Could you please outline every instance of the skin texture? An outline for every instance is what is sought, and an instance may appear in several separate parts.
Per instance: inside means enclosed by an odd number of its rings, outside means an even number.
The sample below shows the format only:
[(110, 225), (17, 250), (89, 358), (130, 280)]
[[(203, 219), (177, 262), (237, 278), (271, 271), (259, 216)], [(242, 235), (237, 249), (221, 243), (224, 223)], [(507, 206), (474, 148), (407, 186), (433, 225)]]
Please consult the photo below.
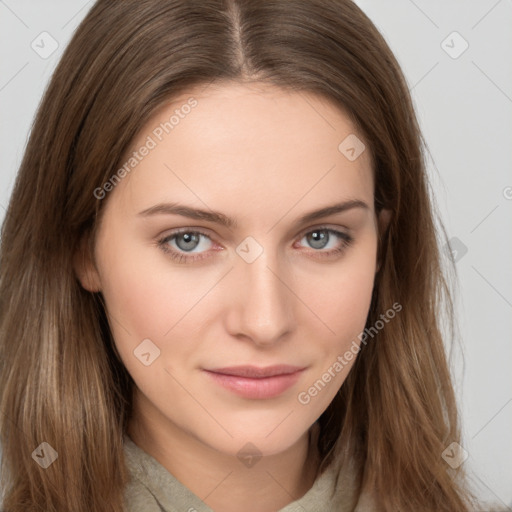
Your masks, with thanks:
[[(346, 365), (306, 406), (298, 401), (298, 393), (308, 390), (351, 345), (365, 326), (376, 269), (378, 220), (373, 209), (373, 180), (369, 150), (351, 162), (337, 147), (350, 134), (357, 133), (347, 115), (323, 98), (309, 94), (288, 92), (271, 85), (226, 83), (193, 89), (160, 109), (134, 140), (132, 151), (142, 146), (154, 129), (192, 96), (198, 103), (163, 139), (149, 153), (109, 194), (95, 241), (94, 260), (77, 269), (84, 288), (103, 293), (119, 354), (137, 386), (129, 432), (134, 441), (216, 511), (275, 511), (303, 495), (314, 483), (317, 461), (315, 451), (308, 448), (308, 431), (336, 394), (355, 360)], [(287, 363), (305, 368), (296, 384), (274, 399), (245, 399), (217, 385), (203, 369), (249, 364), (261, 367)], [(191, 253), (204, 259), (179, 263), (166, 254), (158, 242), (182, 227), (207, 233)], [(221, 212), (237, 221), (237, 227), (229, 229), (213, 222), (166, 214), (138, 215), (146, 209), (168, 202)], [(299, 225), (299, 218), (311, 211), (349, 200), (361, 200), (368, 208), (354, 208)], [(310, 235), (319, 227), (338, 230), (353, 237), (353, 242), (337, 255), (321, 256), (345, 244), (343, 239), (331, 233), (324, 249)], [(149, 367), (142, 364), (133, 351), (147, 338), (161, 351)], [(235, 249), (250, 236), (264, 251), (250, 264)], [(250, 441), (264, 457), (251, 467), (245, 466), (236, 454)], [(186, 255), (184, 239), (164, 242), (168, 248)]]

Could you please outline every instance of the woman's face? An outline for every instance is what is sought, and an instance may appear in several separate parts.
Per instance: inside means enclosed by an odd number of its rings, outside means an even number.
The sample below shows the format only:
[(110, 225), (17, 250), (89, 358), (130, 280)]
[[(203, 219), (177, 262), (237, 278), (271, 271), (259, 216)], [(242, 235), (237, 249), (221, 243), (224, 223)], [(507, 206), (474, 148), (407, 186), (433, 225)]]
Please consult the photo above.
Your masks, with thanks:
[(235, 455), (249, 441), (264, 455), (279, 453), (296, 443), (329, 405), (355, 361), (344, 353), (356, 353), (369, 308), (376, 268), (377, 221), (373, 207), (373, 181), (369, 151), (365, 151), (349, 118), (327, 101), (312, 95), (285, 91), (270, 85), (225, 84), (194, 89), (161, 109), (139, 133), (127, 158), (125, 170), (98, 192), (106, 203), (95, 246), (95, 266), (80, 274), (83, 286), (104, 296), (118, 352), (137, 386), (135, 415), (158, 428), (191, 437), (223, 453)]

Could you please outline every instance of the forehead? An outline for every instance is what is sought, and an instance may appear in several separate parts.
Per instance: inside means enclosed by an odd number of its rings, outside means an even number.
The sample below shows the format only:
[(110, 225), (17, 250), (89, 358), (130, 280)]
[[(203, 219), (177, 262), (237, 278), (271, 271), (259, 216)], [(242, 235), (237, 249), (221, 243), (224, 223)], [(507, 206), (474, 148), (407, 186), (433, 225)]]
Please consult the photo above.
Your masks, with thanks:
[(276, 215), (300, 201), (303, 206), (318, 204), (318, 197), (325, 197), (325, 202), (359, 198), (371, 204), (373, 196), (373, 176), (369, 151), (365, 150), (356, 158), (346, 152), (347, 146), (355, 147), (357, 155), (365, 143), (346, 113), (327, 99), (310, 93), (290, 91), (265, 83), (224, 83), (192, 88), (161, 107), (138, 133), (122, 163), (128, 162), (133, 152), (149, 147), (118, 186), (114, 192), (128, 209), (149, 207), (148, 202), (176, 200), (199, 206), (232, 207), (234, 211), (243, 206), (248, 215), (273, 201)]

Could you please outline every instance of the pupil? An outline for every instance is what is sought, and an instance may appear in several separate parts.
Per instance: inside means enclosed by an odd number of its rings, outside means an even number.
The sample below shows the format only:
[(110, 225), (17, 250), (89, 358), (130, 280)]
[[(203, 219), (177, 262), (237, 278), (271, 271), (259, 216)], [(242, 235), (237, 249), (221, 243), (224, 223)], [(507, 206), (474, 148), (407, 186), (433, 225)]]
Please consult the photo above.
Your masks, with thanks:
[[(194, 249), (197, 244), (199, 240), (199, 236), (197, 234), (189, 233), (185, 233), (178, 236), (176, 240), (176, 244), (177, 244), (179, 248), (186, 251)], [(180, 243), (181, 240), (184, 240), (184, 243)]]
[(312, 247), (322, 249), (320, 248), (326, 247), (325, 246), (328, 241), (328, 237), (329, 238), (327, 233), (325, 230), (319, 231), (313, 231), (309, 236)]

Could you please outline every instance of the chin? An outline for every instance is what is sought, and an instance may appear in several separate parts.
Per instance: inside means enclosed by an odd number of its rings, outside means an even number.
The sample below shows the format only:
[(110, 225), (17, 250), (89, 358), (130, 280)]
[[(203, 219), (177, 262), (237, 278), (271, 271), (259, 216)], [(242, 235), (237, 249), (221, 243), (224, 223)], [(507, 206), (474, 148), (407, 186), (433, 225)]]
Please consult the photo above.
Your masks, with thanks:
[(253, 451), (261, 456), (270, 456), (282, 453), (294, 446), (304, 436), (308, 434), (308, 429), (307, 425), (301, 427), (291, 420), (293, 414), (290, 414), (290, 424), (287, 418), (280, 426), (278, 422), (274, 426), (274, 430), (266, 428), (262, 429), (261, 424), (255, 424), (250, 428), (242, 428), (233, 426), (233, 428), (225, 427), (228, 430), (232, 437), (221, 429), (217, 429), (217, 434), (213, 438), (211, 429), (208, 433), (208, 437), (204, 436), (199, 437), (203, 442), (217, 451), (240, 458), (241, 452), (249, 451)]

